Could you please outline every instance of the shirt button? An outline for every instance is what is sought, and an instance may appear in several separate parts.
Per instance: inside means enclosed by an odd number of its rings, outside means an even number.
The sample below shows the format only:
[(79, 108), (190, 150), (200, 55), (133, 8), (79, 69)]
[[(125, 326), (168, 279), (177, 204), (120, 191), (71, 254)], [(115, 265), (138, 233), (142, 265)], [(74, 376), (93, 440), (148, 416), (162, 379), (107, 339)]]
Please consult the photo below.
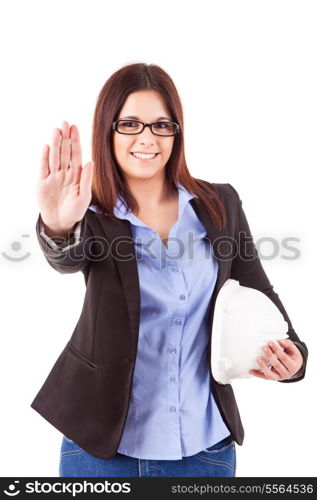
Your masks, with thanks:
[(174, 406), (170, 406), (170, 412), (176, 412), (176, 407)]
[(178, 272), (178, 268), (174, 266), (173, 268), (172, 266), (172, 270), (174, 273)]
[(185, 298), (185, 295), (181, 294), (180, 296), (179, 294), (179, 299), (181, 300), (185, 300), (186, 296)]
[(180, 325), (182, 324), (182, 321), (180, 319), (176, 319), (175, 322), (175, 324)]
[(171, 379), (169, 379), (171, 383), (174, 383), (175, 381), (175, 377), (173, 376), (171, 377), (169, 378)]

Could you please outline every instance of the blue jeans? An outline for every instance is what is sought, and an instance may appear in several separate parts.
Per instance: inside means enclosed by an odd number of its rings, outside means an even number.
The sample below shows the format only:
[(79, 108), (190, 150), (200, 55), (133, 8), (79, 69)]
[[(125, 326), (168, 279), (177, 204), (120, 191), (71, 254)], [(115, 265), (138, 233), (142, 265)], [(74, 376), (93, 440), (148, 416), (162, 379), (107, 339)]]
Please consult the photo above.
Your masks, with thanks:
[(236, 467), (236, 456), (235, 443), (230, 435), (229, 436), (210, 447), (194, 455), (188, 457), (184, 457), (180, 460), (154, 460), (140, 459), (121, 454), (117, 452), (115, 456), (108, 460), (97, 458), (78, 446), (75, 442), (63, 436), (60, 455), (59, 476), (62, 477), (235, 477)]

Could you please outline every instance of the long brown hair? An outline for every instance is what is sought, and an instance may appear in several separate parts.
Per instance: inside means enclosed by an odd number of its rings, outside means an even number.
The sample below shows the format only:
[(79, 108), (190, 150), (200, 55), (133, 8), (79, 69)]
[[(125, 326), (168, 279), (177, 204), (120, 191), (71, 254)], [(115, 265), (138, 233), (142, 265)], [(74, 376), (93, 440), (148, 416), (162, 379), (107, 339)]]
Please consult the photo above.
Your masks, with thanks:
[(112, 212), (118, 196), (122, 196), (127, 205), (134, 213), (138, 207), (137, 202), (130, 191), (124, 176), (116, 161), (113, 149), (112, 135), (114, 132), (111, 125), (117, 119), (126, 99), (130, 93), (141, 90), (157, 90), (164, 100), (174, 122), (179, 123), (180, 131), (174, 138), (173, 148), (169, 159), (165, 166), (167, 186), (170, 191), (177, 189), (176, 183), (180, 183), (191, 193), (197, 195), (207, 210), (216, 227), (221, 228), (226, 227), (227, 219), (225, 209), (218, 195), (211, 187), (206, 185), (202, 180), (192, 177), (186, 164), (184, 149), (183, 120), (183, 114), (181, 102), (176, 88), (170, 76), (160, 67), (154, 64), (134, 63), (122, 67), (110, 76), (99, 93), (96, 105), (93, 121), (92, 148), (92, 158), (94, 162), (94, 172), (92, 186), (92, 197), (91, 204), (99, 207), (112, 219), (118, 221)]

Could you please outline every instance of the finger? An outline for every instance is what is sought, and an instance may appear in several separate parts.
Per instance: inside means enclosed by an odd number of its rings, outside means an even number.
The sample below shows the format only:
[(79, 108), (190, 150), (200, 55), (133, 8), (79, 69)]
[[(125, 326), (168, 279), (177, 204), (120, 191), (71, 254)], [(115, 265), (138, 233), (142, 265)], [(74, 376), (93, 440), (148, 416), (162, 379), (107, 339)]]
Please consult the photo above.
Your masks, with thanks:
[[(249, 372), (250, 374), (255, 376), (259, 378), (272, 380), (272, 378), (270, 375), (269, 379), (266, 374), (264, 374), (262, 370), (258, 370), (253, 369), (249, 370)], [(271, 372), (271, 370), (272, 369), (268, 368), (269, 372)], [(259, 360), (258, 363), (259, 364), (260, 364)]]
[(79, 192), (82, 196), (87, 196), (87, 197), (91, 196), (91, 188), (92, 184), (93, 172), (94, 162), (92, 161), (86, 164), (81, 170), (81, 174)]
[(72, 175), (74, 183), (79, 183), (80, 181), (82, 166), (82, 151), (80, 142), (80, 138), (78, 129), (76, 125), (72, 125), (70, 129), (71, 143), (71, 172), (68, 172)]
[(61, 170), (67, 171), (68, 168), (70, 164), (70, 158), (71, 154), (70, 149), (70, 135), (69, 126), (68, 122), (64, 121), (63, 121), (62, 125), (62, 129), (61, 150)]
[[(299, 348), (289, 339), (286, 339), (290, 341), (288, 342), (287, 343), (290, 347), (286, 349), (285, 347), (285, 352), (288, 352), (288, 357), (290, 361), (290, 374), (291, 376), (296, 373), (300, 369), (304, 362), (304, 359), (302, 354)], [(282, 340), (278, 342), (282, 345), (286, 343), (287, 342), (286, 341)]]
[(293, 367), (293, 360), (282, 350), (280, 346), (276, 345), (274, 342), (270, 342), (265, 346), (264, 345), (263, 350), (268, 359), (271, 364), (275, 368), (278, 373), (280, 373), (283, 378), (289, 376), (291, 371)]
[(266, 376), (259, 370), (249, 370), (249, 372), (250, 374), (255, 376), (259, 378), (266, 379)]
[(299, 350), (295, 344), (289, 339), (285, 339), (277, 341), (283, 346), (283, 347), (286, 353), (287, 354), (292, 357), (295, 357), (297, 353)]
[(290, 373), (285, 367), (279, 360), (275, 355), (274, 355), (272, 359), (270, 359), (271, 366), (269, 369), (271, 372), (276, 373), (277, 373), (280, 378), (288, 378), (290, 375)]
[(41, 157), (40, 166), (40, 179), (44, 179), (50, 174), (49, 161), (49, 145), (45, 145), (43, 148)]
[(59, 128), (55, 128), (53, 132), (51, 148), (50, 147), (49, 158), (49, 163), (50, 171), (52, 172), (56, 172), (59, 170), (60, 166), (60, 149), (61, 131)]
[(277, 373), (272, 369), (269, 368), (266, 364), (263, 359), (259, 357), (258, 359), (257, 357), (257, 361), (260, 367), (262, 372), (266, 379), (276, 380), (279, 378), (280, 378), (278, 373)]

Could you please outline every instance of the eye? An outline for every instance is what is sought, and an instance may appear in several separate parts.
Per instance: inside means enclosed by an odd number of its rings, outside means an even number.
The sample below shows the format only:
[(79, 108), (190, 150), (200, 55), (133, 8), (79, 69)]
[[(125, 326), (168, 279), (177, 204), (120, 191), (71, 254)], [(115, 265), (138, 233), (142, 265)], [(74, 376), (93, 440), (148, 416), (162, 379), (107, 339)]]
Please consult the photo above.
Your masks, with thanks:
[(154, 124), (154, 128), (159, 129), (157, 130), (162, 130), (171, 131), (175, 128), (174, 127), (173, 123), (167, 122), (157, 122), (155, 123)]
[(130, 128), (136, 127), (138, 126), (138, 122), (132, 121), (120, 121), (120, 126), (122, 126)]
[(162, 129), (168, 128), (171, 125), (167, 122), (156, 122), (154, 125), (155, 128)]

